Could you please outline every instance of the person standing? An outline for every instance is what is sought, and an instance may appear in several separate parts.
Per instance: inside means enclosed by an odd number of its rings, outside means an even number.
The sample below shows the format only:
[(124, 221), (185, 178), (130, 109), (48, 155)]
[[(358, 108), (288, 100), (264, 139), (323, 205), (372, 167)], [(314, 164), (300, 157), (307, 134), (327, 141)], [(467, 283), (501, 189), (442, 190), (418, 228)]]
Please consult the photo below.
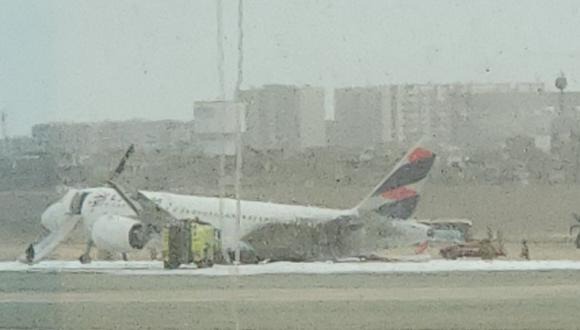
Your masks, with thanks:
[(527, 260), (530, 260), (529, 252), (529, 248), (527, 244), (527, 242), (524, 238), (524, 240), (522, 240), (522, 246), (520, 256), (521, 257)]

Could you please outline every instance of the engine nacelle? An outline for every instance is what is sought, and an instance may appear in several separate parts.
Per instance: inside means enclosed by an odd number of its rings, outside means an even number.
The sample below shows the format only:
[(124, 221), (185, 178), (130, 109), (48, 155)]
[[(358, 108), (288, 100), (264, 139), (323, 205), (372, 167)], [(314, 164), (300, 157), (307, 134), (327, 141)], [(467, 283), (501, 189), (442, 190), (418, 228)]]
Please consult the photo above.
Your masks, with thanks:
[(115, 215), (106, 215), (99, 218), (93, 225), (91, 233), (91, 237), (94, 243), (97, 248), (111, 252), (125, 253), (137, 249), (142, 249), (148, 241), (148, 236), (142, 223), (136, 220), (126, 217)]

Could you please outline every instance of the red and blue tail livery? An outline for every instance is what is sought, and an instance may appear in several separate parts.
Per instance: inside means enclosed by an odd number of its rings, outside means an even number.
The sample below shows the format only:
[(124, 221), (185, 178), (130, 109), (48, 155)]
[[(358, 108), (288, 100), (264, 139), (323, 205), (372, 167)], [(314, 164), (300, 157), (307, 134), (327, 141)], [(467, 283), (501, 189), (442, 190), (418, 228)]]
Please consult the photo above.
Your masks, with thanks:
[(419, 200), (420, 192), (420, 188), (432, 167), (436, 156), (433, 152), (426, 148), (418, 146), (412, 149), (405, 156), (397, 165), (393, 171), (379, 184), (365, 200), (359, 204), (357, 208), (361, 210), (373, 210), (380, 214), (392, 219), (406, 219), (410, 217), (415, 210)]

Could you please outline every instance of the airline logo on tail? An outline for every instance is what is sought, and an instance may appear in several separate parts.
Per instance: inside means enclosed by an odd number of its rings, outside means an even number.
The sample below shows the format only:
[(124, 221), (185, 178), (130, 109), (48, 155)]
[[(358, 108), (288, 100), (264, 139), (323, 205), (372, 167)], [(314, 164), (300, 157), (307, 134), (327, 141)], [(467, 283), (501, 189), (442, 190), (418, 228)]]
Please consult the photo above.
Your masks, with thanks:
[(380, 214), (390, 218), (401, 219), (406, 219), (410, 217), (416, 208), (419, 200), (419, 191), (433, 164), (435, 159), (435, 154), (426, 148), (420, 147), (416, 147), (411, 150), (397, 165), (393, 171), (386, 177), (357, 208), (364, 210), (373, 210)]

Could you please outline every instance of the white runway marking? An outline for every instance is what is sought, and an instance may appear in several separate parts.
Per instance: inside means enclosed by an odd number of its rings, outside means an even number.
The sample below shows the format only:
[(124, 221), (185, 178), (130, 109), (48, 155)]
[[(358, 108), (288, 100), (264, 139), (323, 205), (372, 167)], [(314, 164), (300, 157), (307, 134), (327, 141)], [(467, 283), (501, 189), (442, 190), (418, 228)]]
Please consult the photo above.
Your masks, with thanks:
[(284, 274), (325, 274), (382, 273), (414, 273), (488, 271), (537, 271), (560, 270), (580, 270), (580, 261), (557, 260), (543, 261), (514, 261), (496, 260), (492, 261), (470, 260), (432, 260), (423, 262), (361, 262), (339, 263), (324, 262), (302, 263), (281, 262), (259, 265), (242, 265), (238, 266), (218, 265), (211, 268), (199, 269), (189, 266), (174, 270), (165, 270), (162, 263), (157, 261), (95, 261), (90, 264), (81, 264), (77, 261), (44, 261), (34, 265), (28, 265), (18, 262), (0, 262), (0, 272), (35, 272), (58, 273), (100, 273), (120, 275), (177, 275), (218, 276), (241, 275)]

